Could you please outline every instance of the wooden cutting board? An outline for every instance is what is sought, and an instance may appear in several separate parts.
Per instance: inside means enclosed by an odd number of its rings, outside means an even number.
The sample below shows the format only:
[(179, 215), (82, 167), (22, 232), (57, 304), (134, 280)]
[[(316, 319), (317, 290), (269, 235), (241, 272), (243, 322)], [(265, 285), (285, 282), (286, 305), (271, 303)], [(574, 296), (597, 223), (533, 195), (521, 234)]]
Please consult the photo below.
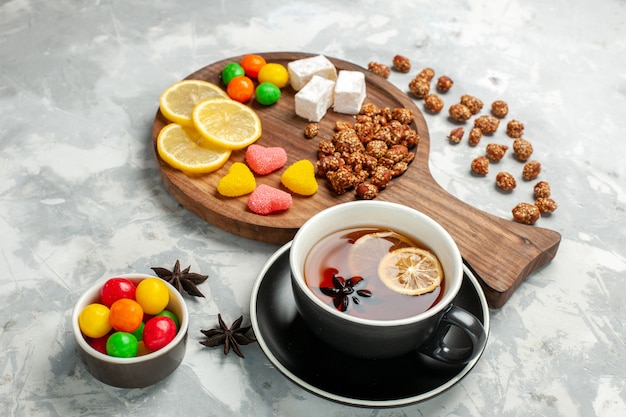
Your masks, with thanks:
[[(440, 187), (430, 173), (428, 161), (430, 140), (427, 125), (421, 112), (407, 95), (386, 80), (354, 64), (342, 60), (329, 58), (338, 68), (365, 72), (367, 88), (367, 101), (382, 107), (405, 107), (411, 109), (416, 117), (413, 126), (421, 136), (415, 159), (405, 174), (391, 181), (390, 185), (378, 195), (378, 200), (400, 203), (418, 210), (430, 216), (446, 228), (456, 241), (465, 260), (481, 282), (491, 308), (500, 308), (527, 276), (554, 259), (560, 242), (560, 233), (535, 226), (523, 225), (488, 214), (461, 201)], [(245, 150), (234, 152), (229, 162), (219, 170), (210, 174), (192, 177), (170, 167), (159, 156), (156, 150), (156, 139), (161, 128), (169, 123), (158, 110), (153, 125), (153, 146), (161, 177), (167, 189), (183, 206), (207, 222), (227, 231), (246, 238), (279, 244), (288, 242), (307, 219), (324, 208), (355, 199), (354, 191), (338, 196), (329, 188), (325, 179), (318, 179), (320, 186), (316, 194), (309, 197), (293, 196), (293, 206), (285, 212), (263, 216), (252, 213), (247, 207), (248, 196), (233, 198), (222, 197), (216, 190), (217, 183), (234, 161), (244, 162)], [(297, 116), (294, 110), (294, 90), (286, 86), (278, 103), (265, 107), (252, 100), (249, 104), (258, 114), (262, 122), (263, 134), (257, 143), (264, 146), (281, 146), (288, 152), (288, 165), (301, 159), (315, 161), (319, 140), (332, 138), (335, 122), (340, 119), (353, 123), (354, 117), (329, 111), (320, 123), (320, 132), (314, 139), (305, 139), (303, 132), (307, 121)], [(225, 64), (232, 61), (239, 61), (241, 57), (233, 57), (209, 65), (191, 74), (186, 78), (207, 80), (221, 86), (220, 73)], [(302, 53), (280, 52), (276, 53), (260, 53), (268, 61), (286, 65), (291, 61), (313, 55)], [(283, 170), (264, 176), (257, 176), (257, 184), (267, 184), (281, 189), (280, 177)]]

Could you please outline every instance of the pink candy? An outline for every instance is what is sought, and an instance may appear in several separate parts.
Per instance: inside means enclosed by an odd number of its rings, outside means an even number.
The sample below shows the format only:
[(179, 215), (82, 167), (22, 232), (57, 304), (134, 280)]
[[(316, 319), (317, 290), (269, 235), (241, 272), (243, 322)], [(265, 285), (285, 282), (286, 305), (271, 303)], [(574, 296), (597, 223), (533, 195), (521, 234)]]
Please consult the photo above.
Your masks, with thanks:
[(291, 194), (273, 187), (263, 184), (261, 184), (253, 191), (248, 200), (247, 204), (250, 210), (254, 213), (264, 215), (289, 209), (292, 204), (292, 198)]
[(265, 175), (275, 171), (283, 167), (287, 162), (287, 155), (285, 150), (280, 147), (274, 147), (268, 148), (256, 144), (252, 144), (247, 148), (245, 157), (247, 164), (254, 173), (261, 175)]

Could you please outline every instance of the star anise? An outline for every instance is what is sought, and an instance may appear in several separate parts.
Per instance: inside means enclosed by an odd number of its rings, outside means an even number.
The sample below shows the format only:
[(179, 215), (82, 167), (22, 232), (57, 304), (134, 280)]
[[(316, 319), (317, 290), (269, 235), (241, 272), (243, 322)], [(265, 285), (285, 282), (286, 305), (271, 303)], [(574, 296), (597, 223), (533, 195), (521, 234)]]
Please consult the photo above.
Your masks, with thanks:
[(338, 270), (330, 269), (324, 272), (332, 274), (332, 287), (320, 287), (322, 293), (332, 298), (334, 306), (341, 312), (345, 312), (348, 308), (351, 299), (356, 304), (360, 303), (358, 296), (367, 298), (372, 296), (372, 292), (366, 289), (356, 290), (355, 287), (364, 280), (359, 276), (355, 276), (346, 280), (346, 279), (337, 275)]
[(250, 330), (252, 326), (241, 327), (243, 316), (234, 321), (231, 327), (227, 327), (220, 314), (218, 314), (219, 328), (216, 328), (208, 330), (200, 330), (208, 339), (199, 342), (208, 347), (214, 347), (223, 344), (224, 346), (224, 355), (228, 355), (231, 348), (239, 357), (244, 358), (244, 356), (240, 348), (240, 345), (246, 345), (255, 342), (257, 339), (244, 335)]
[(197, 287), (197, 284), (203, 283), (209, 276), (190, 272), (190, 266), (181, 271), (180, 268), (180, 263), (177, 259), (173, 270), (171, 271), (166, 268), (156, 267), (151, 268), (158, 277), (170, 283), (182, 294), (183, 288), (189, 295), (199, 297), (205, 297)]

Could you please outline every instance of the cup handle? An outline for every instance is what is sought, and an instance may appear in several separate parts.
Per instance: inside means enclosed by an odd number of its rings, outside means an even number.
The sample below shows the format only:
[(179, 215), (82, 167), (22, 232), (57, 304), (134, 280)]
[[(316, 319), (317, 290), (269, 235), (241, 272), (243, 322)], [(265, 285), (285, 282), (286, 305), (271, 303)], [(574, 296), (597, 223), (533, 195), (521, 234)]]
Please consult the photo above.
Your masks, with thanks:
[[(448, 309), (443, 315), (435, 332), (432, 337), (419, 348), (420, 352), (435, 359), (452, 364), (465, 364), (475, 359), (482, 351), (486, 342), (487, 337), (486, 332), (482, 324), (474, 315), (459, 307), (452, 305)], [(451, 347), (445, 344), (444, 339), (452, 325), (457, 327), (464, 331), (471, 341), (471, 346), (465, 347)]]

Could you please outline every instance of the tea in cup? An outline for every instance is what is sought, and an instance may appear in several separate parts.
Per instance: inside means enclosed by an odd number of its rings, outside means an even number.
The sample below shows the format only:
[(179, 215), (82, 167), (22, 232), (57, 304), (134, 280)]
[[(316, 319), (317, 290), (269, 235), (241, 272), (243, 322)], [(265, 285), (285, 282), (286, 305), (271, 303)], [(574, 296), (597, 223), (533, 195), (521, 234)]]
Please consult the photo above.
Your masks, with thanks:
[[(474, 359), (483, 349), (486, 339), (486, 333), (480, 321), (470, 313), (452, 304), (463, 281), (463, 267), (460, 252), (450, 235), (436, 222), (422, 213), (400, 204), (377, 201), (358, 201), (336, 205), (322, 211), (307, 221), (294, 236), (290, 252), (291, 279), (295, 302), (301, 316), (315, 334), (327, 344), (342, 352), (358, 357), (374, 359), (393, 357), (412, 351), (419, 351), (442, 361), (452, 363), (465, 363)], [(469, 346), (460, 348), (447, 346), (443, 339), (452, 325), (460, 328), (468, 336)]]

